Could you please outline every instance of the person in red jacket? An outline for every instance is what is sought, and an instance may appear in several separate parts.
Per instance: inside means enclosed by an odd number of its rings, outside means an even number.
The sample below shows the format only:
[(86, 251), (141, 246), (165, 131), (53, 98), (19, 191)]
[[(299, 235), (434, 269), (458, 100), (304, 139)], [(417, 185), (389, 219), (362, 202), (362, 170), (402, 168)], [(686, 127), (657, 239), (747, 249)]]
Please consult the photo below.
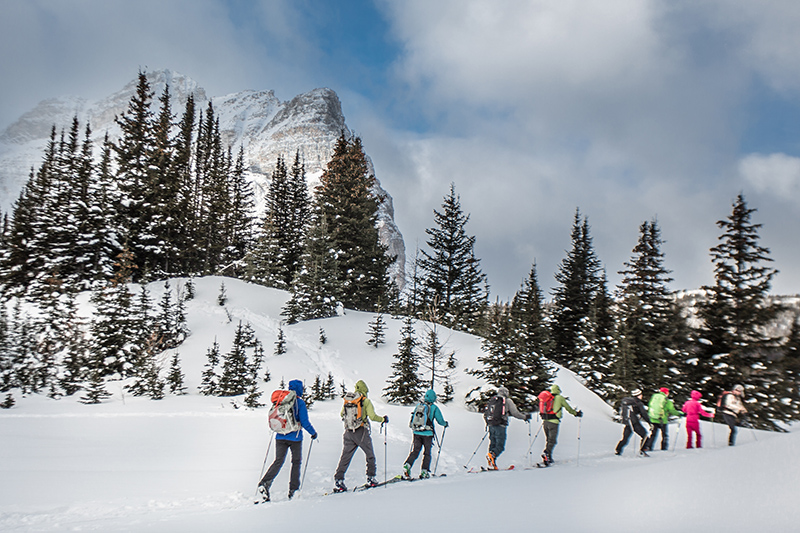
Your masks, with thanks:
[(681, 410), (686, 414), (687, 443), (686, 448), (692, 449), (692, 434), (696, 434), (696, 448), (702, 448), (702, 438), (699, 425), (699, 418), (701, 415), (709, 418), (713, 418), (714, 414), (706, 411), (702, 406), (699, 401), (702, 395), (698, 390), (691, 390), (691, 399), (685, 402)]

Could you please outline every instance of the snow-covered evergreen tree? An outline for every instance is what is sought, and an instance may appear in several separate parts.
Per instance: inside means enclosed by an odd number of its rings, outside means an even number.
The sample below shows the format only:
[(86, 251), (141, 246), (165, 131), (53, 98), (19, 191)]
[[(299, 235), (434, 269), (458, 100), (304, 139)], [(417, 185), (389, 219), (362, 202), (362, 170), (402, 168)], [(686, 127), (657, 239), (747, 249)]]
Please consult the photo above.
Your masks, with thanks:
[(385, 343), (385, 334), (386, 324), (383, 315), (380, 311), (375, 315), (375, 319), (368, 324), (369, 328), (367, 332), (368, 336), (367, 344), (376, 348), (380, 345)]
[[(415, 351), (418, 344), (415, 334), (412, 317), (405, 317), (400, 335), (397, 352), (393, 355), (394, 359), (392, 366), (393, 372), (387, 381), (387, 385), (383, 390), (383, 396), (390, 402), (405, 405), (410, 405), (416, 402), (425, 389), (425, 384), (419, 375), (420, 355)], [(332, 389), (333, 376), (329, 374), (329, 380)]]

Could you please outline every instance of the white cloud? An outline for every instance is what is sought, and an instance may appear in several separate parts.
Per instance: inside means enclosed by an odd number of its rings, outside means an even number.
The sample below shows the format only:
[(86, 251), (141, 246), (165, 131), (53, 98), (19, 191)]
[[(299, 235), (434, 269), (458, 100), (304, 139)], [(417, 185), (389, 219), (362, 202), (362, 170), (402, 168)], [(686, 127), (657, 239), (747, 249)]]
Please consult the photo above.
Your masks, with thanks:
[(750, 154), (740, 160), (738, 168), (743, 179), (754, 187), (759, 192), (768, 194), (780, 199), (794, 202), (800, 204), (800, 158), (791, 156), (782, 153), (766, 154)]

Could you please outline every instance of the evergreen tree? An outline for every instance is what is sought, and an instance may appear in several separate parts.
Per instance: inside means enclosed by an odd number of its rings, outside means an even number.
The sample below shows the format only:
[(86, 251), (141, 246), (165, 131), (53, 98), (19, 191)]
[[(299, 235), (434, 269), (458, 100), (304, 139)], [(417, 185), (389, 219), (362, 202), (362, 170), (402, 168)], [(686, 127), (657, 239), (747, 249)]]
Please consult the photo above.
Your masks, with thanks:
[(279, 356), (285, 354), (287, 351), (286, 340), (284, 332), (282, 326), (279, 326), (278, 335), (277, 339), (275, 343), (275, 348), (274, 355)]
[(230, 352), (225, 355), (222, 362), (222, 373), (219, 380), (217, 395), (222, 396), (231, 396), (246, 394), (251, 398), (250, 403), (254, 403), (258, 398), (256, 388), (258, 372), (263, 356), (263, 350), (250, 324), (243, 325), (240, 321), (235, 331), (233, 345)]
[(443, 325), (470, 332), (479, 332), (481, 328), (481, 321), (487, 306), (488, 291), (486, 287), (486, 276), (480, 271), (479, 262), (474, 253), (475, 236), (467, 236), (465, 228), (470, 216), (463, 214), (460, 203), (460, 197), (455, 194), (455, 186), (451, 183), (449, 195), (444, 199), (442, 212), (434, 210), (434, 219), (438, 227), (426, 229), (429, 238), (427, 244), (431, 251), (422, 250), (417, 266), (420, 275), (418, 291), (421, 299), (416, 308), (428, 312), (431, 308), (441, 317)]
[[(105, 387), (105, 381), (103, 375), (105, 370), (100, 366), (94, 366), (89, 373), (89, 381), (84, 394), (79, 401), (85, 404), (97, 404), (111, 397), (111, 395)], [(92, 363), (97, 365), (97, 360)]]
[(204, 395), (217, 395), (219, 382), (219, 377), (217, 373), (217, 368), (221, 358), (219, 345), (215, 336), (212, 347), (208, 349), (206, 354), (207, 360), (202, 376), (201, 384), (199, 388), (199, 392)]
[(375, 177), (368, 172), (367, 162), (360, 139), (356, 137), (348, 141), (342, 133), (335, 146), (333, 155), (322, 175), (315, 195), (316, 225), (325, 227), (331, 243), (328, 254), (335, 255), (339, 266), (337, 270), (338, 291), (329, 295), (339, 298), (346, 308), (367, 311), (375, 311), (379, 303), (389, 301), (390, 283), (387, 270), (394, 259), (386, 255), (387, 247), (380, 242), (377, 226), (377, 209), (383, 198), (377, 198), (373, 192)]
[[(436, 320), (430, 320), (425, 323), (425, 331), (420, 356), (420, 367), (429, 374), (430, 380), (424, 380), (430, 389), (434, 389), (437, 383), (442, 387), (443, 391), (440, 398), (443, 404), (453, 399), (453, 390), (452, 379), (455, 372), (457, 362), (454, 351), (445, 351), (445, 344), (440, 342), (437, 324)], [(433, 319), (438, 317), (431, 315)]]
[(704, 390), (713, 397), (739, 383), (745, 386), (749, 398), (748, 405), (753, 422), (761, 427), (776, 428), (774, 421), (787, 419), (787, 413), (772, 393), (783, 388), (782, 379), (774, 372), (772, 360), (776, 350), (775, 342), (765, 336), (765, 326), (773, 320), (780, 309), (768, 300), (771, 281), (778, 271), (767, 265), (771, 260), (768, 249), (760, 245), (758, 231), (761, 225), (752, 222), (752, 215), (756, 210), (748, 207), (743, 195), (739, 194), (734, 202), (731, 216), (716, 223), (722, 231), (718, 245), (710, 249), (715, 276), (715, 285), (704, 287), (708, 297), (699, 307), (698, 314), (703, 322), (699, 333), (703, 339), (698, 356), (698, 364), (692, 367), (697, 373), (693, 382), (701, 384)]
[(555, 277), (559, 284), (555, 289), (553, 305), (551, 333), (553, 343), (551, 357), (554, 361), (571, 368), (578, 362), (585, 347), (586, 340), (584, 334), (591, 329), (590, 321), (592, 306), (599, 288), (600, 280), (599, 276), (601, 265), (594, 251), (587, 218), (581, 218), (580, 212), (576, 210), (571, 236), (572, 247), (560, 264)]
[(182, 395), (188, 394), (184, 384), (185, 376), (181, 368), (178, 353), (175, 352), (170, 362), (170, 366), (166, 381), (169, 387), (169, 391), (171, 394)]
[[(385, 398), (390, 402), (405, 405), (411, 405), (416, 402), (424, 391), (425, 385), (418, 374), (420, 365), (419, 360), (420, 356), (415, 352), (418, 342), (415, 336), (412, 318), (406, 317), (403, 323), (403, 327), (400, 332), (401, 338), (398, 344), (398, 350), (393, 356), (395, 360), (392, 365), (393, 372), (387, 381), (387, 386), (383, 389)], [(333, 378), (329, 373), (329, 381), (332, 392)]]
[(386, 324), (383, 318), (383, 314), (379, 311), (375, 316), (374, 320), (369, 323), (369, 329), (367, 333), (369, 336), (367, 344), (376, 348), (385, 342), (385, 334)]

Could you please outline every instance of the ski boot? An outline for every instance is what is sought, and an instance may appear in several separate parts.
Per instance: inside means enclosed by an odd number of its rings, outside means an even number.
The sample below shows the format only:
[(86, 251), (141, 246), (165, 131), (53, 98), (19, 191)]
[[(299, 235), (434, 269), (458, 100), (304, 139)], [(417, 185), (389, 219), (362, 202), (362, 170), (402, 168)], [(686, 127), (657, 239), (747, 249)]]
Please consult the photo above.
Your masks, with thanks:
[(496, 470), (498, 469), (496, 465), (495, 459), (495, 455), (491, 452), (490, 451), (487, 455), (487, 459), (488, 467), (489, 470)]
[(403, 472), (402, 476), (406, 479), (410, 479), (411, 477), (411, 467), (412, 466), (407, 463), (406, 462), (403, 466)]
[(348, 490), (344, 482), (344, 480), (335, 480), (335, 486), (333, 490), (334, 493), (346, 492)]
[(639, 455), (643, 457), (650, 457), (648, 453), (644, 450), (646, 449), (642, 449), (639, 451)]
[(379, 483), (375, 476), (368, 476), (366, 486), (369, 487), (374, 487), (378, 485)]
[(288, 498), (290, 501), (293, 497), (296, 491), (294, 490), (290, 490), (288, 494)]
[(262, 503), (263, 502), (269, 502), (270, 500), (269, 488), (268, 486), (263, 484), (259, 484), (258, 487), (258, 493), (260, 494)]
[(542, 455), (543, 464), (546, 466), (550, 466), (553, 462), (551, 455), (547, 452), (544, 452)]
[(430, 472), (427, 470), (423, 470), (420, 472), (419, 479), (425, 479), (430, 478)]

